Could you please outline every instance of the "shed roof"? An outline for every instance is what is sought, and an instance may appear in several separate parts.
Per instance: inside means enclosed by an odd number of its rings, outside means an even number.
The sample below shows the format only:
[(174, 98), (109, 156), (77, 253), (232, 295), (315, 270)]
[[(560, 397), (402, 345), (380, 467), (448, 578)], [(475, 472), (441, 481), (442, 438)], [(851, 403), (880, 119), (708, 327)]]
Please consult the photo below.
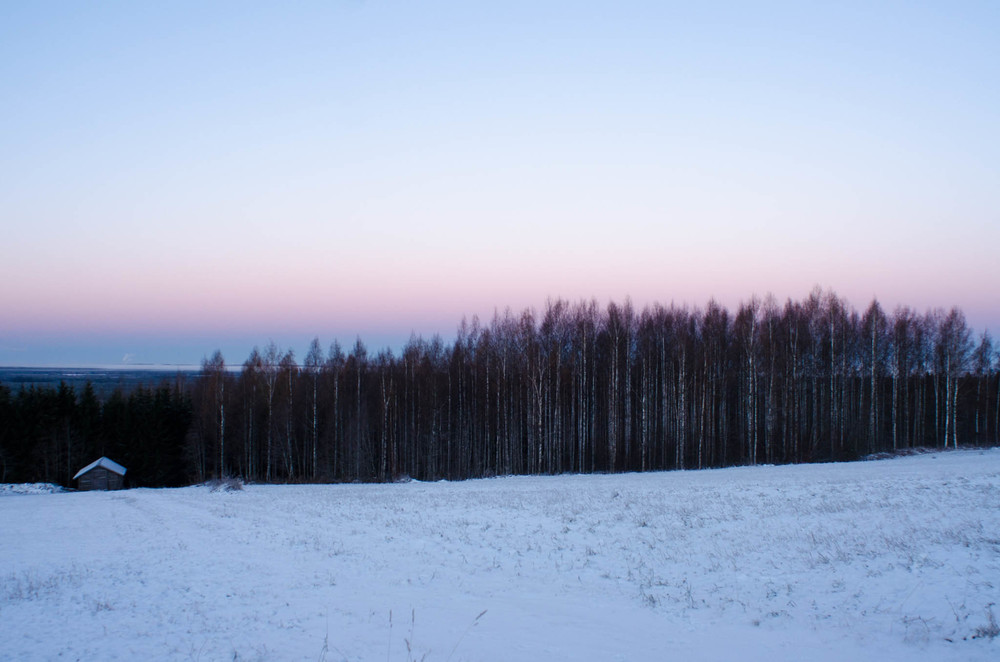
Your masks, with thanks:
[(102, 457), (80, 470), (73, 478), (73, 481), (89, 471), (97, 467), (102, 467), (120, 475), (124, 476), (126, 472), (126, 468), (119, 464), (105, 457)]

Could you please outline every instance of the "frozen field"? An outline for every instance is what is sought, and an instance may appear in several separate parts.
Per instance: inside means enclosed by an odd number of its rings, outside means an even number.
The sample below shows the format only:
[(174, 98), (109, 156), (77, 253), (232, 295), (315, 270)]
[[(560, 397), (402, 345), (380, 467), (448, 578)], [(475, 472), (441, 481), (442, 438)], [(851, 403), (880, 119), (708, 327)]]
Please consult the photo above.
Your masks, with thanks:
[(247, 486), (242, 492), (212, 492), (206, 487), (102, 493), (14, 493), (0, 497), (0, 658), (15, 660), (590, 660), (998, 660), (1000, 643), (991, 614), (1000, 620), (1000, 450), (955, 452), (850, 464), (744, 468), (636, 475), (505, 478), (457, 483), (311, 486)]

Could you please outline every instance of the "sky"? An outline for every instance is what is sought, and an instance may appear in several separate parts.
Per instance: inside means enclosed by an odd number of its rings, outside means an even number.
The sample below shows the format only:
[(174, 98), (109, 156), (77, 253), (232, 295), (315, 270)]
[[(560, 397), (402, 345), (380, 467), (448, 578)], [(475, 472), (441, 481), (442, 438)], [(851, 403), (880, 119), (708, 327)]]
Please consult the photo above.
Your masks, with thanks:
[(231, 364), (271, 340), (303, 357), (311, 339), (398, 349), (412, 333), (452, 340), (462, 317), (490, 319), (497, 309), (542, 308), (548, 298), (704, 306), (711, 297), (732, 309), (754, 294), (801, 300), (816, 286), (833, 290), (861, 310), (876, 296), (885, 309), (960, 306), (973, 328), (1000, 336), (1000, 4), (993, 2), (380, 2), (333, 0), (326, 2), (74, 2), (0, 3), (0, 365), (195, 364), (219, 348)]

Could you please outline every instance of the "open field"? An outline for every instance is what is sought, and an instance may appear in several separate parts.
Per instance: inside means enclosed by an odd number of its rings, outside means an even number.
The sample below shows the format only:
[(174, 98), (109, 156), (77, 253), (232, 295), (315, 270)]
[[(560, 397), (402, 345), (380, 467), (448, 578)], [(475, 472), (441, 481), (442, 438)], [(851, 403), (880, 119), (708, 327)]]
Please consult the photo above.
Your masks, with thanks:
[(435, 484), (284, 486), (251, 485), (233, 493), (201, 487), (98, 493), (14, 494), (0, 498), (0, 657), (5, 659), (350, 660), (848, 660), (1000, 660), (1000, 449), (923, 455), (871, 462), (645, 474), (506, 478)]

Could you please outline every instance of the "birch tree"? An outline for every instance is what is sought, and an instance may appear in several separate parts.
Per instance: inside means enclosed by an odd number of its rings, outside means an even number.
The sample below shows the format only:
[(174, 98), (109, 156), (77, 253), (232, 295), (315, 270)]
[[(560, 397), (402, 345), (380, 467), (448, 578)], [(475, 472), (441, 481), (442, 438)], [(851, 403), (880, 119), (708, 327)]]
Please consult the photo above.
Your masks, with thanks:
[(945, 404), (944, 427), (944, 442), (946, 447), (950, 436), (952, 446), (957, 448), (958, 438), (957, 406), (961, 376), (967, 371), (972, 348), (971, 332), (966, 323), (964, 315), (958, 308), (952, 308), (942, 320), (937, 334), (938, 344), (937, 351), (945, 384), (944, 392)]
[(210, 359), (203, 359), (202, 364), (202, 378), (213, 404), (213, 412), (217, 446), (218, 450), (217, 477), (221, 478), (227, 475), (225, 458), (226, 406), (226, 394), (227, 376), (225, 362), (221, 351), (217, 350)]
[(309, 393), (309, 462), (308, 471), (311, 478), (315, 480), (317, 476), (319, 428), (319, 382), (323, 361), (323, 353), (318, 337), (314, 337), (311, 342), (305, 358), (304, 369), (308, 379)]

